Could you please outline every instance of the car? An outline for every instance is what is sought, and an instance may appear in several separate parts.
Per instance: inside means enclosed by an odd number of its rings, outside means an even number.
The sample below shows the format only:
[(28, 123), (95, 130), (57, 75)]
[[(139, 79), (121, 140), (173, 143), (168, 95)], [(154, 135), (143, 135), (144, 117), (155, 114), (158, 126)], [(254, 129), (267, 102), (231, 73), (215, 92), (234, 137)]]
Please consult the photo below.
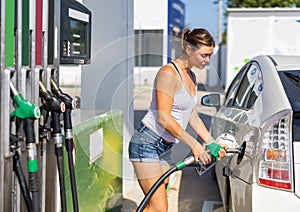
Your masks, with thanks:
[(215, 164), (215, 173), (225, 211), (246, 212), (270, 211), (274, 212), (291, 211), (300, 211), (300, 56), (266, 55), (260, 55), (253, 58), (240, 69), (226, 90), (223, 101), (218, 93), (209, 93), (201, 98), (202, 105), (216, 108), (216, 113), (212, 116), (210, 130), (212, 136), (219, 144), (225, 144), (231, 149), (237, 151), (228, 154)]

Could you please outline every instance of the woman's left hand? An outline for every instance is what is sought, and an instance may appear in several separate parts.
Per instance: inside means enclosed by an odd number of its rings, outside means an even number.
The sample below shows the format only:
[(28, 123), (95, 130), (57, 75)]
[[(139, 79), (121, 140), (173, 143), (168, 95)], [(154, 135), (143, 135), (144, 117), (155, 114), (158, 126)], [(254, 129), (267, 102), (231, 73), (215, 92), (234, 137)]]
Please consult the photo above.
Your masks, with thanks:
[(220, 146), (224, 147), (222, 148), (218, 151), (218, 160), (219, 160), (224, 157), (225, 157), (227, 153), (226, 152), (227, 148), (228, 150), (228, 146), (224, 144), (220, 145)]

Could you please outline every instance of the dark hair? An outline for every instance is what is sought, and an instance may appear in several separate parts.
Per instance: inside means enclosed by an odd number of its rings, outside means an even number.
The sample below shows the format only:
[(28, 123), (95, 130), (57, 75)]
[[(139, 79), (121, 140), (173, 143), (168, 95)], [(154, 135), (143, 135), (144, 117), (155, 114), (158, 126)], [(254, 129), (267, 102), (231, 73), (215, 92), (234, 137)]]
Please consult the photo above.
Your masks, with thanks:
[(191, 45), (194, 49), (198, 48), (201, 46), (211, 46), (215, 47), (215, 43), (213, 38), (209, 32), (205, 29), (201, 28), (197, 28), (192, 30), (186, 28), (182, 34), (182, 50), (185, 50), (187, 45)]

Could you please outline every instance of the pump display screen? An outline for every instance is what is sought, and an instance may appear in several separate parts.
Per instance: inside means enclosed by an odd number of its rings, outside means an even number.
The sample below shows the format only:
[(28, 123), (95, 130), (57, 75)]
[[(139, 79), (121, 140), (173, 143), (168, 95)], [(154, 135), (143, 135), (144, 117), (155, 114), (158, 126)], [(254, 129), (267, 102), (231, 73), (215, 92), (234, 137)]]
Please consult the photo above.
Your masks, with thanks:
[(80, 3), (75, 0), (65, 0), (61, 2), (61, 8), (60, 33), (60, 64), (89, 64), (91, 56), (91, 11), (86, 8)]
[(63, 43), (63, 47), (64, 51), (63, 52), (63, 56), (80, 56), (85, 57), (86, 55), (86, 40), (85, 36), (86, 24), (82, 22), (70, 19), (70, 29), (69, 40), (64, 40)]

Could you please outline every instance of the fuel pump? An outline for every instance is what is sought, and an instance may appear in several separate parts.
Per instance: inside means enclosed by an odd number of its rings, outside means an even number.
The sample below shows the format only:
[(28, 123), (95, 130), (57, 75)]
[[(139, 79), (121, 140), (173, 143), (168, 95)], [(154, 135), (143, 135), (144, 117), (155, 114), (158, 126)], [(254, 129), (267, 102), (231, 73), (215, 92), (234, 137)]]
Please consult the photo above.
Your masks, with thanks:
[(66, 149), (68, 156), (68, 161), (70, 176), (71, 189), (73, 202), (73, 208), (75, 212), (79, 211), (78, 207), (78, 203), (77, 192), (75, 174), (74, 170), (73, 157), (73, 150), (74, 144), (72, 130), (72, 125), (71, 112), (74, 108), (74, 103), (72, 98), (67, 94), (62, 92), (62, 90), (57, 86), (55, 82), (51, 79), (51, 89), (55, 96), (65, 103), (66, 107), (66, 109), (64, 113), (63, 112), (64, 120), (65, 144)]
[(64, 172), (63, 149), (63, 144), (61, 130), (60, 120), (60, 116), (65, 110), (65, 103), (60, 101), (60, 100), (55, 97), (49, 92), (41, 81), (39, 82), (40, 90), (40, 94), (41, 98), (46, 102), (41, 106), (41, 109), (48, 111), (46, 112), (51, 112), (51, 136), (55, 146), (55, 153), (57, 161), (57, 164), (59, 179), (60, 188), (61, 206), (62, 211), (65, 212), (67, 211), (66, 196), (65, 189), (64, 176)]
[[(18, 93), (12, 82), (10, 82), (10, 86), (13, 100), (17, 107), (9, 116), (14, 116), (22, 120), (24, 125), (24, 129), (26, 142), (27, 153), (28, 153), (27, 157), (29, 192), (23, 171), (21, 165), (18, 152), (16, 149), (13, 159), (14, 164), (13, 168), (19, 181), (20, 186), (28, 211), (32, 211), (36, 212), (40, 211), (39, 206), (39, 193), (38, 170), (37, 151), (35, 139), (34, 126), (34, 120), (40, 117), (40, 111), (38, 107), (37, 107), (29, 101), (24, 99), (22, 95)], [(29, 190), (32, 196), (32, 202), (30, 197)]]

